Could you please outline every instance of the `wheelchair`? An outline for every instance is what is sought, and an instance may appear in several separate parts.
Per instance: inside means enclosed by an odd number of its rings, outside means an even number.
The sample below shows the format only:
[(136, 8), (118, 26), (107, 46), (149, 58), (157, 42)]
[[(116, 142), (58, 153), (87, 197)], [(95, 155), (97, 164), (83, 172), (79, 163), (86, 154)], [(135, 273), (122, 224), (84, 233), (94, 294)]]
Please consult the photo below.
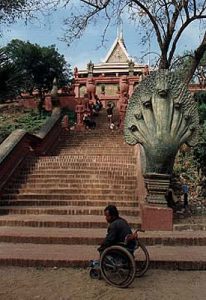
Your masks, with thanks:
[(149, 258), (149, 254), (145, 246), (139, 239), (136, 231), (132, 236), (136, 241), (136, 247), (134, 253), (127, 248), (127, 240), (123, 243), (116, 245), (111, 246), (105, 249), (102, 253), (99, 261), (93, 261), (91, 265), (90, 276), (91, 278), (100, 279), (102, 278), (111, 285), (117, 287), (121, 288), (125, 288), (129, 286), (133, 281), (136, 277), (140, 277), (144, 275), (148, 269), (150, 260)]

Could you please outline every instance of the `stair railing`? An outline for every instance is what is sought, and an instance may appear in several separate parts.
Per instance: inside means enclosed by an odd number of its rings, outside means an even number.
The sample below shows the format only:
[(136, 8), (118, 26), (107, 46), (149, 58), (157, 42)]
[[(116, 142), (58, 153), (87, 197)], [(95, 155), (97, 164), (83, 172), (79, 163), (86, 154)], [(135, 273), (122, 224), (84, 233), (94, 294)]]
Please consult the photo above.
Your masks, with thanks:
[(37, 134), (30, 134), (24, 130), (18, 129), (12, 132), (0, 145), (0, 191), (18, 167), (25, 159), (29, 155), (32, 153), (35, 155), (45, 155), (49, 151), (57, 144), (60, 133), (62, 129), (61, 122), (62, 120), (61, 111), (59, 108), (55, 108), (53, 111), (51, 116), (47, 122), (45, 123)]

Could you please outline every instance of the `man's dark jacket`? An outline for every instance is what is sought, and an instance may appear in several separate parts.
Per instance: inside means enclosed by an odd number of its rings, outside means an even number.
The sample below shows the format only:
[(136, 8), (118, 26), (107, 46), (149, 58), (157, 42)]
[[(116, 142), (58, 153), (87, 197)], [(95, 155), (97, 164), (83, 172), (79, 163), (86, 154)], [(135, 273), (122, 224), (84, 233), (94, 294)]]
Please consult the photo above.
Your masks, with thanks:
[[(112, 245), (116, 245), (117, 244), (125, 241), (125, 238), (127, 235), (132, 233), (131, 229), (127, 221), (119, 217), (115, 219), (109, 224), (106, 237), (105, 238), (101, 245), (98, 249), (98, 251), (102, 252), (104, 249)], [(134, 241), (130, 241), (127, 246), (129, 249), (133, 250), (136, 244), (136, 242)]]

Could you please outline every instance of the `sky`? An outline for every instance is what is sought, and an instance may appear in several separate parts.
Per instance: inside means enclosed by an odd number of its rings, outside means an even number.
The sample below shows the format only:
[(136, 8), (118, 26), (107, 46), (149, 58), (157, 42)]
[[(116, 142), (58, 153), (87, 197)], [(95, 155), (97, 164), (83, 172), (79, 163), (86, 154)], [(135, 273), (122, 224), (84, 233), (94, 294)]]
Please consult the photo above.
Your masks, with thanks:
[[(26, 24), (22, 21), (19, 21), (9, 27), (4, 27), (4, 34), (0, 41), (0, 46), (4, 46), (13, 39), (19, 39), (25, 41), (29, 41), (32, 43), (36, 43), (42, 46), (47, 46), (55, 44), (60, 54), (64, 55), (67, 62), (71, 63), (72, 69), (75, 65), (79, 68), (85, 68), (87, 64), (90, 60), (95, 63), (99, 63), (105, 58), (117, 35), (117, 30), (116, 25), (110, 28), (106, 36), (107, 40), (104, 46), (101, 46), (101, 37), (103, 25), (100, 23), (95, 26), (93, 25), (89, 26), (82, 38), (74, 42), (69, 48), (65, 42), (60, 41), (60, 38), (63, 37), (63, 20), (68, 14), (67, 10), (59, 9), (49, 17), (45, 17), (40, 21)], [(140, 37), (133, 25), (128, 20), (126, 16), (123, 20), (123, 33), (124, 39), (129, 55), (136, 58), (136, 61), (139, 61), (143, 54), (149, 51), (149, 43), (147, 43), (144, 48), (140, 43)], [(178, 47), (178, 51), (190, 50), (197, 46), (200, 41), (199, 32), (199, 27), (196, 25), (191, 25), (186, 31)], [(151, 41), (150, 52), (158, 52), (155, 40)], [(143, 62), (148, 64), (149, 58), (151, 62), (153, 54), (145, 56)]]

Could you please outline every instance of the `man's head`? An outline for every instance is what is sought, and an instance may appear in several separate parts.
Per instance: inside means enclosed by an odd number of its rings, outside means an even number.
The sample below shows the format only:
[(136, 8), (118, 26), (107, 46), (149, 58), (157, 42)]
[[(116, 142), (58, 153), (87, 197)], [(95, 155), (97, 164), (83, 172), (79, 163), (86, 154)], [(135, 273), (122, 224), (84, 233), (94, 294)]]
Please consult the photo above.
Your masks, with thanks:
[(112, 223), (111, 222), (119, 217), (119, 213), (115, 205), (108, 205), (104, 210), (104, 214), (106, 219), (108, 223)]

